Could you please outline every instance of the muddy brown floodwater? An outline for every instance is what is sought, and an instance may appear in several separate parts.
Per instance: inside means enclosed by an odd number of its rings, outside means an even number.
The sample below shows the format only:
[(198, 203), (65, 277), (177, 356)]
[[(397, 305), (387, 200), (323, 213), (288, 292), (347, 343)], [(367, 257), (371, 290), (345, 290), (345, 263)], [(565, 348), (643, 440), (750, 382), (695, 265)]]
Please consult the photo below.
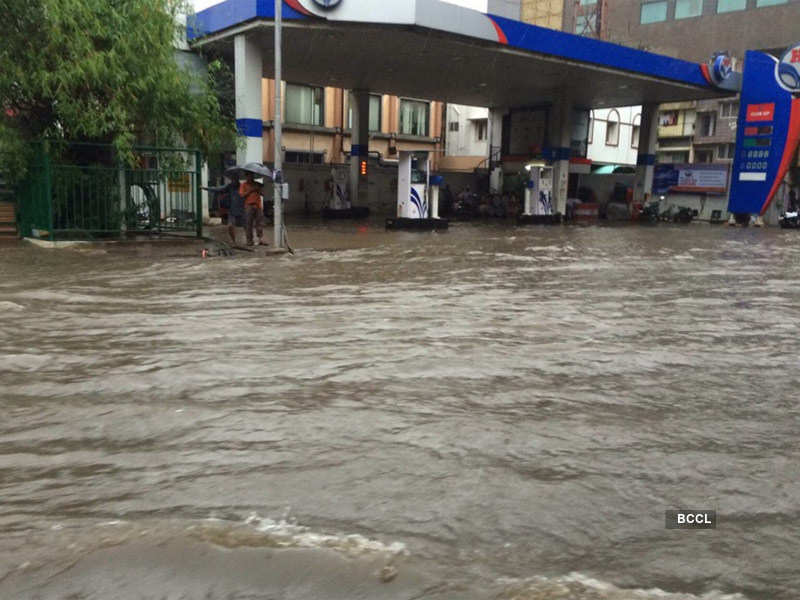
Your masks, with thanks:
[[(798, 525), (800, 489), (800, 238), (795, 232), (692, 226), (552, 228), (457, 224), (444, 234), (385, 233), (379, 225), (300, 223), (291, 229), (297, 255), (266, 259), (249, 255), (201, 260), (193, 247), (94, 252), (2, 247), (0, 256), (0, 599), (288, 599), (741, 600), (795, 600), (800, 586)], [(720, 519), (716, 531), (665, 530), (664, 510), (678, 508), (715, 509)]]

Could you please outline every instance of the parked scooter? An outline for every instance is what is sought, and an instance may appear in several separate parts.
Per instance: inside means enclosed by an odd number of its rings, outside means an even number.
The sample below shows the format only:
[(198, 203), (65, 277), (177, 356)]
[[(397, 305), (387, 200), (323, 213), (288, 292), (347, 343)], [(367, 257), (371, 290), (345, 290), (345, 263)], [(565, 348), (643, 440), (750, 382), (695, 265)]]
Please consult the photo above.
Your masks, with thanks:
[[(684, 206), (677, 206), (669, 205), (667, 209), (660, 213), (659, 217), (661, 221), (684, 224), (690, 223), (698, 215), (698, 211)], [(663, 196), (661, 198), (663, 201)]]
[(781, 228), (786, 229), (800, 229), (800, 212), (795, 211), (793, 212), (787, 212), (782, 215), (779, 219), (779, 224)]
[(648, 204), (642, 208), (637, 221), (644, 224), (655, 224), (659, 221), (660, 215), (660, 203), (656, 201)]
[(674, 223), (678, 223), (685, 224), (691, 223), (694, 218), (698, 215), (698, 211), (687, 207), (678, 207), (677, 212), (673, 214), (672, 219)]

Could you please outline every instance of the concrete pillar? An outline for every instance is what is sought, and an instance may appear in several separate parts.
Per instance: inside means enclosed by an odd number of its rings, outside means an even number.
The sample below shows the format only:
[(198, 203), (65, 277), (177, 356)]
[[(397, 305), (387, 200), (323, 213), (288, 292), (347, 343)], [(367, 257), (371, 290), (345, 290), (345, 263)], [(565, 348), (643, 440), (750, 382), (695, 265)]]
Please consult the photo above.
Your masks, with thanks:
[(634, 202), (644, 203), (646, 198), (651, 198), (652, 192), (655, 158), (658, 135), (658, 119), (659, 113), (658, 104), (650, 104), (642, 105), (640, 125), (639, 144), (639, 153), (637, 159), (637, 168), (635, 181)]
[(237, 148), (237, 164), (241, 165), (250, 162), (262, 162), (263, 158), (262, 85), (262, 58), (259, 46), (248, 38), (245, 34), (239, 34), (234, 38), (235, 86), (236, 121), (237, 127), (241, 136), (245, 137), (245, 143), (242, 148)]
[(549, 153), (554, 168), (553, 173), (553, 211), (564, 215), (566, 211), (566, 204), (568, 192), (569, 172), (569, 161), (571, 153), (573, 104), (569, 95), (563, 95), (558, 102), (554, 103), (550, 112), (548, 137), (550, 146)]
[(333, 149), (330, 158), (330, 162), (340, 164), (343, 162), (342, 150), (343, 148), (343, 131), (346, 127), (345, 102), (345, 90), (341, 89), (336, 89), (334, 96), (334, 102), (333, 121), (336, 132), (334, 136)]
[(495, 193), (502, 193), (503, 182), (502, 175), (502, 165), (500, 162), (500, 158), (502, 146), (503, 122), (503, 118), (507, 111), (505, 108), (500, 108), (494, 107), (489, 109), (487, 128), (488, 128), (487, 135), (489, 141), (487, 166), (490, 174), (490, 192)]
[(368, 160), (369, 144), (369, 90), (353, 90), (350, 97), (352, 110), (350, 181), (350, 197), (353, 205), (364, 206), (368, 204), (368, 195), (367, 176), (361, 174), (360, 167), (361, 160)]
[(488, 129), (487, 136), (489, 140), (489, 156), (496, 160), (502, 148), (502, 141), (503, 119), (507, 111), (505, 108), (500, 108), (494, 107), (489, 109), (488, 122)]

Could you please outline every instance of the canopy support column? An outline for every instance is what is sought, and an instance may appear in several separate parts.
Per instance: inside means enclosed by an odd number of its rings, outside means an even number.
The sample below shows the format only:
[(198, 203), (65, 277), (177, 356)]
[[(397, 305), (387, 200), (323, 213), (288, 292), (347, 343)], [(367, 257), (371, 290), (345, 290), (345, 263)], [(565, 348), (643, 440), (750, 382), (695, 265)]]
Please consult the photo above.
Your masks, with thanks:
[(655, 157), (658, 135), (658, 119), (659, 113), (658, 104), (649, 103), (642, 106), (639, 140), (639, 153), (637, 159), (637, 164), (635, 190), (635, 202), (645, 203), (652, 195), (654, 172)]
[(501, 156), (503, 128), (503, 119), (508, 109), (502, 108), (490, 107), (488, 117), (488, 134), (489, 142), (487, 168), (489, 173), (490, 193), (503, 193), (502, 165)]
[(369, 130), (369, 90), (353, 90), (350, 96), (352, 111), (350, 167), (350, 197), (353, 205), (362, 206), (368, 205), (368, 188), (367, 184), (368, 178)]
[(245, 144), (237, 150), (237, 164), (243, 165), (249, 162), (263, 162), (262, 66), (261, 48), (244, 34), (239, 34), (234, 39), (235, 102), (236, 122), (239, 133), (245, 140)]
[(554, 168), (553, 193), (553, 211), (565, 215), (568, 192), (569, 172), (569, 161), (571, 154), (573, 105), (570, 97), (564, 93), (559, 101), (553, 104), (550, 116), (550, 128), (551, 160)]

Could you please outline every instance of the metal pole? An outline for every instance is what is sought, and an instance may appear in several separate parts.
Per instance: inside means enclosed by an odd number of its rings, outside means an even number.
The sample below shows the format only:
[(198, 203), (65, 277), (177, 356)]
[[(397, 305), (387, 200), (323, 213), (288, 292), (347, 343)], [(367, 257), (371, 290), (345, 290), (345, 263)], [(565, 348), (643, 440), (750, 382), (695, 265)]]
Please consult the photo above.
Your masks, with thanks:
[(275, 99), (274, 132), (274, 219), (274, 248), (283, 248), (282, 197), (283, 178), (282, 171), (282, 131), (281, 98), (282, 64), (281, 48), (282, 20), (282, 6), (283, 0), (275, 0), (274, 42), (275, 48)]
[(201, 161), (201, 153), (197, 150), (195, 153), (195, 172), (193, 176), (195, 197), (196, 224), (196, 234), (197, 238), (202, 238), (203, 232), (203, 209), (201, 185), (202, 170)]
[(48, 215), (48, 221), (49, 229), (48, 236), (50, 241), (55, 241), (53, 229), (54, 229), (54, 218), (52, 184), (52, 166), (49, 151), (49, 145), (46, 141), (42, 147), (43, 154), (45, 186), (44, 195), (47, 203)]

